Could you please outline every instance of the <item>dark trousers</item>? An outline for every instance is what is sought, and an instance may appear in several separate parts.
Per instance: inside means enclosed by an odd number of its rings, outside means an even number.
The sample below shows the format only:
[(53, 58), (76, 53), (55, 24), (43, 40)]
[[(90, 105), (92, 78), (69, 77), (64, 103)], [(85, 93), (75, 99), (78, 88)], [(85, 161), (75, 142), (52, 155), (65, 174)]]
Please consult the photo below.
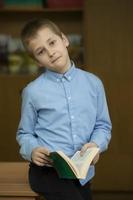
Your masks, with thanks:
[(40, 194), (45, 197), (46, 200), (92, 200), (91, 194), (90, 183), (88, 183), (83, 186), (81, 186), (81, 185), (77, 179), (72, 179), (74, 180), (68, 179), (60, 179), (54, 168), (50, 167), (41, 167), (37, 166), (34, 164), (30, 164), (29, 175), (29, 182), (32, 189), (34, 191)]

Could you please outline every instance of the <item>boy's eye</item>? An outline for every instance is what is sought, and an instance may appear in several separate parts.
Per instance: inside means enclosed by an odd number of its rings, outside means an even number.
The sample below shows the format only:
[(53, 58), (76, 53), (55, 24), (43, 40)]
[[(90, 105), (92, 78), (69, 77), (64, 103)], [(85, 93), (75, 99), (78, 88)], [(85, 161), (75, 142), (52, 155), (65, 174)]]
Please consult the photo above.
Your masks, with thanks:
[(56, 42), (56, 40), (52, 40), (49, 44), (51, 46), (53, 46)]
[(37, 55), (41, 55), (41, 54), (45, 53), (45, 50), (43, 49), (39, 51), (38, 50)]

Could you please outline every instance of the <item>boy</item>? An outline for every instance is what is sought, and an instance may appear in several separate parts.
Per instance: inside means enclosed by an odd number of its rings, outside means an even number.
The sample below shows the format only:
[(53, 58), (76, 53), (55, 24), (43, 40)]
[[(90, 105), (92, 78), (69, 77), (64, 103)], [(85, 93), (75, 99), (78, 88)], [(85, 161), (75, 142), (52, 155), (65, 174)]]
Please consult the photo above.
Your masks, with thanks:
[(22, 112), (17, 134), (17, 140), (20, 146), (20, 152), (23, 158), (30, 161), (29, 177), (29, 181), (32, 189), (36, 192), (44, 195), (47, 200), (91, 200), (90, 180), (94, 175), (94, 164), (99, 160), (99, 154), (97, 154), (93, 161), (87, 176), (86, 180), (80, 180), (60, 179), (52, 166), (52, 162), (49, 158), (50, 151), (62, 150), (67, 155), (71, 157), (77, 150), (81, 150), (81, 157), (88, 147), (97, 146), (100, 148), (100, 152), (104, 151), (107, 147), (111, 137), (111, 125), (103, 86), (99, 78), (92, 74), (76, 68), (74, 63), (69, 58), (67, 47), (69, 46), (69, 42), (67, 38), (53, 22), (43, 19), (36, 20), (33, 20), (26, 24), (22, 31), (21, 36), (25, 48), (40, 67), (45, 67), (45, 73), (41, 74), (38, 78), (27, 85), (22, 94)]

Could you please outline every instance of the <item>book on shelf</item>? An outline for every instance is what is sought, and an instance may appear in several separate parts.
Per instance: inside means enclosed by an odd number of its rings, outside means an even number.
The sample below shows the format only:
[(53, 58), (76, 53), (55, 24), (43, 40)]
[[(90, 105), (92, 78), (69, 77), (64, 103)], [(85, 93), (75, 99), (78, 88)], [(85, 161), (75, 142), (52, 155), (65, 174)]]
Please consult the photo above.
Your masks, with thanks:
[(45, 0), (27, 0), (29, 1), (25, 0), (18, 0), (20, 1), (16, 0), (5, 0), (4, 3), (4, 7), (7, 8), (13, 8), (11, 9), (16, 8), (25, 8), (26, 10), (27, 6), (29, 9), (29, 7), (42, 8), (43, 4), (43, 1)]
[(73, 8), (74, 7), (79, 8), (83, 7), (84, 0), (47, 0), (48, 7), (51, 8)]
[(87, 175), (89, 168), (94, 158), (99, 151), (99, 148), (95, 147), (90, 147), (92, 148), (88, 148), (85, 153), (81, 156), (80, 153), (80, 151), (78, 151), (70, 158), (61, 151), (52, 152), (50, 153), (50, 157), (53, 161), (53, 166), (56, 170), (60, 178), (75, 179), (85, 179)]

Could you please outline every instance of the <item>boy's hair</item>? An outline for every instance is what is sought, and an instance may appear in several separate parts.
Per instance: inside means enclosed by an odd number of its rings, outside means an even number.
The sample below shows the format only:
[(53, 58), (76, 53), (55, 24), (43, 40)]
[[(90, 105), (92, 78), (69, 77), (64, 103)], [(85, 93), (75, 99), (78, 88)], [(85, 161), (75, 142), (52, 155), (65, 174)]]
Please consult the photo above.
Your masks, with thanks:
[[(22, 30), (21, 33), (21, 39), (24, 46), (27, 51), (29, 51), (28, 45), (29, 45), (30, 40), (34, 38), (40, 29), (44, 28), (48, 28), (57, 35), (61, 37), (62, 37), (62, 33), (58, 26), (53, 22), (48, 19), (44, 19), (42, 18), (40, 19), (34, 19), (25, 24), (25, 25)], [(31, 53), (30, 51), (29, 53)]]

